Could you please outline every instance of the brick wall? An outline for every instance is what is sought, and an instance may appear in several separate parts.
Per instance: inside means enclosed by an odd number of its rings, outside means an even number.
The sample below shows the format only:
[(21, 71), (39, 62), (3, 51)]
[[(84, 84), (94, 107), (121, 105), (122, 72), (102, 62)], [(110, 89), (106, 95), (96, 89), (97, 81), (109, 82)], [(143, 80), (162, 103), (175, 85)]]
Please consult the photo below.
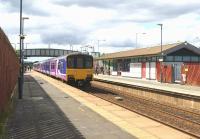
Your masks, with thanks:
[(4, 108), (10, 98), (11, 94), (13, 90), (16, 85), (18, 77), (19, 69), (19, 61), (14, 50), (11, 45), (7, 37), (1, 28), (0, 29), (0, 111), (3, 111)]

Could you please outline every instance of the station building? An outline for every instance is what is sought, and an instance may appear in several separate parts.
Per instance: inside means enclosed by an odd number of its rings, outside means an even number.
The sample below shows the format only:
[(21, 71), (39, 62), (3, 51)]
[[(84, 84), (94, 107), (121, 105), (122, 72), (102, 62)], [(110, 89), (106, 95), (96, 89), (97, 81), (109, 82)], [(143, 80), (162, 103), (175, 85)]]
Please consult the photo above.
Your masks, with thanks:
[(162, 55), (161, 52), (161, 46), (142, 48), (125, 51), (118, 52), (114, 53), (109, 53), (95, 59), (94, 67), (102, 70), (106, 74), (117, 76), (123, 76), (143, 79), (150, 80), (160, 81), (168, 83), (179, 83), (195, 85), (200, 85), (200, 49), (192, 45), (187, 42), (177, 42), (179, 43), (167, 44), (162, 46)]

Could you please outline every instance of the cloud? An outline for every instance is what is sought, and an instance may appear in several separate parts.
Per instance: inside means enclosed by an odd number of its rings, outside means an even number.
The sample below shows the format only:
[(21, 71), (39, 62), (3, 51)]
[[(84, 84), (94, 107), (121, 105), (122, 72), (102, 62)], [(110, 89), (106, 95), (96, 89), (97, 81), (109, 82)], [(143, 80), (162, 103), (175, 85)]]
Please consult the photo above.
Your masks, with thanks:
[[(57, 0), (53, 3), (60, 5), (67, 6), (77, 5), (81, 7), (90, 7), (105, 8), (109, 8), (114, 7), (119, 4), (121, 4), (121, 0), (111, 0), (113, 1), (109, 0), (111, 1), (105, 0)], [(126, 1), (128, 0), (123, 0)]]
[(132, 40), (126, 39), (128, 40), (120, 41), (112, 42), (104, 47), (108, 47), (121, 48), (134, 48), (136, 46), (135, 42), (132, 41)]
[(49, 33), (51, 34), (47, 33), (41, 34), (41, 39), (43, 43), (52, 43), (61, 45), (66, 44), (79, 44), (83, 42), (84, 42), (84, 41), (86, 38), (85, 33), (75, 32), (62, 32), (58, 33), (54, 32), (56, 33)]
[[(33, 15), (45, 16), (49, 16), (49, 15), (48, 11), (46, 11), (41, 7), (46, 6), (44, 1), (42, 2), (43, 1), (38, 2), (40, 1), (24, 0), (23, 1), (23, 13)], [(7, 9), (10, 13), (11, 12), (20, 12), (20, 0), (0, 0), (1, 3), (9, 5), (7, 7)]]
[(53, 3), (60, 5), (69, 7), (70, 6), (76, 5), (82, 7), (86, 7), (84, 8), (90, 7), (99, 8), (107, 10), (110, 9), (115, 10), (118, 14), (117, 13), (117, 18), (108, 22), (110, 22), (113, 20), (114, 23), (121, 22), (134, 22), (138, 23), (153, 22), (162, 20), (167, 19), (175, 18), (182, 15), (191, 13), (200, 12), (199, 5), (200, 7), (200, 2), (196, 0), (191, 0), (191, 2), (189, 3), (184, 2), (184, 0), (180, 3), (180, 2), (175, 3), (174, 0), (172, 3), (172, 0), (168, 2), (155, 0), (133, 0), (109, 0), (111, 1), (105, 0), (57, 0)]

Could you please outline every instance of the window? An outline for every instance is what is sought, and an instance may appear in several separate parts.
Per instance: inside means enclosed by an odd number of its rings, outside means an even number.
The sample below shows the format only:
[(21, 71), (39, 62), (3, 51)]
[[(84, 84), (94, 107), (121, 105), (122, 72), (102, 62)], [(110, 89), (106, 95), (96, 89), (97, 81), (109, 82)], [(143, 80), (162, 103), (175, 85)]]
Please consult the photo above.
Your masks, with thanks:
[(124, 59), (122, 63), (123, 64), (123, 68), (122, 71), (124, 71), (129, 72), (130, 70), (130, 65), (131, 59)]
[(72, 57), (68, 57), (67, 60), (67, 67), (70, 68), (75, 68), (75, 60), (74, 59), (76, 58)]
[(173, 56), (168, 56), (164, 57), (167, 59), (164, 60), (169, 61), (173, 61)]
[(117, 71), (117, 60), (113, 60), (113, 71)]
[(156, 62), (156, 57), (155, 56), (151, 58), (151, 60), (152, 62)]
[(131, 63), (137, 63), (138, 62), (138, 58), (132, 58), (131, 61)]
[(55, 63), (52, 63), (51, 65), (51, 69), (55, 69)]
[(182, 56), (176, 56), (174, 57), (175, 61), (182, 61)]
[(190, 56), (183, 56), (183, 61), (187, 61), (186, 62), (190, 61)]
[(84, 66), (82, 65), (84, 65), (83, 61), (83, 57), (77, 57), (77, 68), (83, 68)]
[(191, 61), (196, 62), (198, 61), (198, 56), (191, 56)]
[(91, 57), (85, 57), (85, 68), (92, 68), (93, 64), (93, 61)]

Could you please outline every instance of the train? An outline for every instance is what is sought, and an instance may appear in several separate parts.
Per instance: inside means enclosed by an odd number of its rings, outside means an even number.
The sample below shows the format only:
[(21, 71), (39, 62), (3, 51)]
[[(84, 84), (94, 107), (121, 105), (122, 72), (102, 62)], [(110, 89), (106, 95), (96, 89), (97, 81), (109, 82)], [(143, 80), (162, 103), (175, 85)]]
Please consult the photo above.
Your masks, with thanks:
[(78, 86), (81, 86), (90, 85), (90, 83), (93, 79), (93, 58), (91, 55), (80, 53), (73, 53), (67, 55), (49, 59), (44, 61), (38, 62), (33, 64), (33, 69), (39, 72), (41, 72), (50, 76), (61, 79), (61, 80), (65, 81), (70, 84), (74, 84)]

